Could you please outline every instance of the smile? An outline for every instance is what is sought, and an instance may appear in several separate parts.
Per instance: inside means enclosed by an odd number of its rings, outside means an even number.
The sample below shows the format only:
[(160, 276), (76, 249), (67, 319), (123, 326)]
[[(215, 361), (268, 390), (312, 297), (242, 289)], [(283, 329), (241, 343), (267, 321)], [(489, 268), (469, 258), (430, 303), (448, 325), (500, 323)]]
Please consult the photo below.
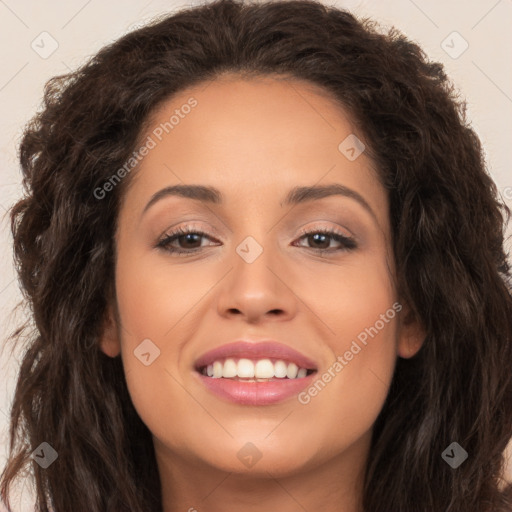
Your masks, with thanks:
[(267, 405), (279, 402), (297, 394), (311, 383), (313, 375), (317, 372), (317, 365), (311, 360), (302, 354), (283, 344), (272, 341), (253, 343), (245, 341), (237, 341), (209, 351), (196, 361), (194, 373), (208, 390), (224, 400), (246, 405)]
[(224, 360), (217, 360), (210, 364), (199, 369), (201, 374), (213, 378), (219, 378), (239, 380), (243, 379), (250, 382), (286, 379), (293, 379), (302, 378), (314, 372), (316, 370), (299, 367), (294, 363), (281, 360), (262, 359), (254, 360), (244, 358), (236, 359), (229, 358)]

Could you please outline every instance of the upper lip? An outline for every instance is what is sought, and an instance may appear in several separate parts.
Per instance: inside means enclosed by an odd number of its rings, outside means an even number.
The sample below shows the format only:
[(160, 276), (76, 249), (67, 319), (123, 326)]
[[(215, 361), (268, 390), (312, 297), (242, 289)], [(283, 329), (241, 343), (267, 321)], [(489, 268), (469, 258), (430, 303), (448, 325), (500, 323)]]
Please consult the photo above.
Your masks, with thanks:
[(195, 368), (198, 369), (213, 363), (215, 361), (230, 358), (236, 358), (259, 359), (268, 358), (284, 360), (287, 362), (292, 362), (301, 368), (312, 369), (317, 370), (316, 363), (296, 350), (286, 345), (273, 340), (266, 340), (254, 342), (243, 340), (238, 340), (231, 343), (226, 344), (213, 349), (205, 353), (198, 358), (195, 363)]

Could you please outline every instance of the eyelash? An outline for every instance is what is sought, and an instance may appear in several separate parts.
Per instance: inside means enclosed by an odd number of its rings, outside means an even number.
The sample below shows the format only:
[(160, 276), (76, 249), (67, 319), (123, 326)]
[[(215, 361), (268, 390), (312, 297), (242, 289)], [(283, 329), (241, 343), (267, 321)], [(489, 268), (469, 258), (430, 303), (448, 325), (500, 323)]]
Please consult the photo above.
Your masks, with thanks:
[[(170, 248), (170, 244), (182, 236), (189, 234), (195, 234), (202, 237), (213, 238), (208, 234), (196, 229), (189, 227), (184, 228), (180, 228), (162, 238), (155, 247), (179, 256), (186, 256), (198, 252), (202, 247), (191, 249)], [(313, 247), (306, 248), (311, 249), (321, 254), (330, 253), (336, 253), (342, 251), (350, 251), (357, 248), (356, 242), (351, 238), (346, 236), (335, 230), (315, 229), (317, 230), (302, 230), (300, 234), (299, 240), (307, 236), (318, 234), (325, 235), (337, 242), (341, 243), (343, 247), (336, 249), (316, 249)]]

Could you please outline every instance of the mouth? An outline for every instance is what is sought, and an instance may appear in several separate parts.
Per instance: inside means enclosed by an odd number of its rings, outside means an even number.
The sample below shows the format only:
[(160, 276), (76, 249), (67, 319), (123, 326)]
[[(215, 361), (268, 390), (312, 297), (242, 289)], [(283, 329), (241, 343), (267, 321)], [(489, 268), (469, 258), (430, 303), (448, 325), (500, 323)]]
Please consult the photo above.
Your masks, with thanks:
[(318, 370), (316, 363), (297, 351), (285, 345), (272, 341), (253, 343), (242, 341), (238, 341), (212, 350), (200, 357), (195, 363), (194, 370), (200, 381), (205, 385), (207, 389), (223, 399), (240, 404), (253, 405), (267, 405), (281, 401), (292, 396), (311, 383), (313, 376)]
[(280, 359), (275, 359), (263, 358), (259, 359), (237, 358), (228, 358), (224, 359), (218, 359), (207, 365), (200, 366), (197, 370), (202, 375), (214, 379), (218, 378), (249, 382), (261, 382), (297, 379), (303, 378), (316, 372), (316, 369), (312, 368), (299, 367), (296, 363)]

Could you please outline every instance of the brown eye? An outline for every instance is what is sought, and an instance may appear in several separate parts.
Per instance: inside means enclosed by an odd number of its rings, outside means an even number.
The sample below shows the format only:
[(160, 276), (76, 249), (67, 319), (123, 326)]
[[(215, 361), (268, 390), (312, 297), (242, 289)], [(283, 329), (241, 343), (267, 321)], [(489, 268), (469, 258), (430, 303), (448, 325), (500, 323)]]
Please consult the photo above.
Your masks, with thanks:
[[(336, 253), (354, 249), (358, 246), (353, 239), (342, 234), (336, 231), (324, 230), (312, 230), (308, 232), (303, 232), (299, 240), (306, 239), (308, 246), (299, 245), (299, 247), (304, 247), (320, 253)], [(161, 239), (156, 246), (170, 253), (182, 255), (192, 254), (199, 251), (204, 247), (201, 243), (203, 238), (214, 240), (210, 235), (201, 231), (186, 228), (182, 229), (180, 228)], [(330, 247), (333, 241), (339, 245), (339, 247)]]
[[(347, 237), (336, 231), (322, 230), (313, 230), (305, 233), (304, 231), (300, 239), (305, 239), (308, 243), (308, 248), (317, 250), (322, 253), (327, 252), (332, 253), (340, 251), (355, 249), (357, 246), (356, 242), (351, 238)], [(331, 248), (330, 245), (332, 241), (334, 241), (342, 246), (337, 248)]]
[(197, 230), (179, 229), (167, 235), (157, 243), (157, 247), (161, 248), (171, 253), (184, 254), (184, 255), (196, 252), (202, 248), (201, 241), (202, 238), (214, 239), (207, 234)]

